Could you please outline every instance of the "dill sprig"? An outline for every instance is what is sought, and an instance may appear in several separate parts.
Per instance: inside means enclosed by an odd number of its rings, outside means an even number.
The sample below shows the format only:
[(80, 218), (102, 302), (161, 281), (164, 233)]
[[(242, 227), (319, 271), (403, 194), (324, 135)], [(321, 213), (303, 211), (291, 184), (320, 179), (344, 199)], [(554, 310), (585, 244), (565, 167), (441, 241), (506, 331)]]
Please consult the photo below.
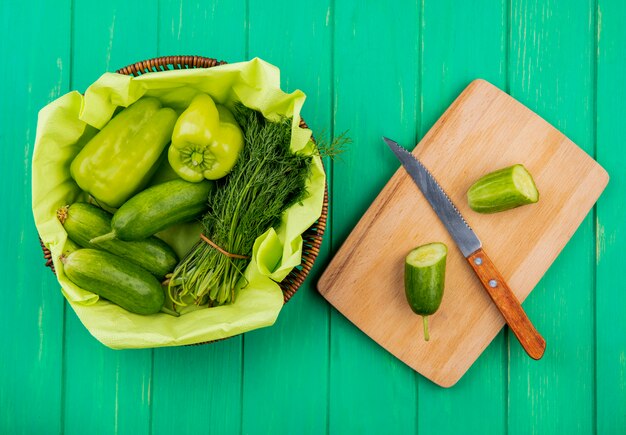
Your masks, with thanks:
[(319, 134), (316, 134), (317, 139), (316, 154), (322, 158), (327, 158), (334, 159), (346, 151), (347, 146), (351, 144), (352, 140), (348, 135), (348, 130), (344, 131), (331, 139), (327, 139), (327, 134), (326, 130), (322, 130)]
[[(283, 118), (275, 122), (265, 119), (261, 113), (239, 104), (235, 107), (234, 115), (242, 129), (244, 137), (244, 146), (236, 164), (229, 175), (218, 182), (208, 198), (209, 210), (202, 218), (203, 234), (213, 242), (229, 253), (251, 257), (254, 240), (271, 227), (277, 227), (280, 223), (283, 212), (292, 205), (302, 200), (306, 194), (305, 184), (310, 172), (311, 156), (293, 153), (290, 149), (292, 122), (291, 118)], [(169, 294), (174, 304), (185, 305), (190, 298), (197, 304), (207, 303), (211, 306), (229, 303), (234, 300), (236, 284), (242, 277), (249, 260), (229, 257), (201, 240), (196, 244), (175, 269), (168, 285)]]

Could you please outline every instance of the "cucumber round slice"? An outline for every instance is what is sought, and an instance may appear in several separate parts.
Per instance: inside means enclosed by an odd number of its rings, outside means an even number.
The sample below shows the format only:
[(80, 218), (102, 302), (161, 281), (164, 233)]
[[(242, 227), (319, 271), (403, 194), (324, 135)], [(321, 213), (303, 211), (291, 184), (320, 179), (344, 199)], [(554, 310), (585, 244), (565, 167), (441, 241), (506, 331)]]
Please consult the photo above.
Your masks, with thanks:
[(410, 251), (405, 260), (405, 270), (404, 281), (407, 300), (412, 310), (417, 314), (423, 316), (424, 336), (425, 340), (429, 341), (428, 316), (436, 312), (441, 303), (444, 291), (447, 253), (447, 247), (444, 243), (436, 242), (420, 246)]
[(494, 213), (537, 202), (539, 198), (539, 193), (537, 189), (532, 176), (523, 165), (517, 164), (488, 174), (482, 177), (473, 184), (468, 191), (467, 196), (470, 207), (475, 211), (481, 213)]

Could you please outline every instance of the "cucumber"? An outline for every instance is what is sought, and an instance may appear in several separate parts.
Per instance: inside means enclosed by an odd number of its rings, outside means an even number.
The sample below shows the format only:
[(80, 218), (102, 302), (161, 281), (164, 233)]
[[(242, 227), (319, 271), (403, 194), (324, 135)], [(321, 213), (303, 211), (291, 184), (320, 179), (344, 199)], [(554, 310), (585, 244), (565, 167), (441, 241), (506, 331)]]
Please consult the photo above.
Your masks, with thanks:
[(482, 177), (473, 184), (469, 189), (467, 193), (468, 201), (471, 208), (475, 211), (481, 213), (494, 213), (537, 202), (539, 198), (539, 193), (531, 175), (522, 164), (517, 164), (488, 174)]
[(83, 289), (94, 293), (116, 304), (130, 312), (145, 315), (157, 313), (161, 310), (164, 302), (164, 291), (158, 280), (146, 270), (117, 256), (107, 252), (93, 249), (80, 249), (61, 259), (64, 264), (64, 271), (69, 280)]
[(159, 279), (163, 279), (165, 275), (173, 270), (178, 261), (178, 257), (172, 248), (162, 240), (156, 237), (150, 237), (143, 240), (128, 242), (114, 239), (103, 242), (97, 245), (90, 243), (91, 239), (106, 232), (110, 231), (112, 215), (104, 210), (87, 203), (76, 203), (69, 206), (63, 207), (57, 211), (57, 216), (64, 227), (70, 239), (83, 248), (95, 248), (109, 252), (142, 267)]
[(410, 251), (405, 260), (405, 268), (404, 281), (407, 300), (412, 310), (417, 314), (423, 316), (424, 338), (429, 341), (428, 316), (436, 312), (441, 303), (444, 291), (447, 253), (447, 246), (441, 242), (436, 242), (420, 246)]
[(141, 240), (173, 225), (190, 221), (197, 218), (208, 209), (208, 196), (215, 183), (207, 180), (198, 183), (194, 183), (179, 179), (152, 186), (137, 194), (121, 206), (114, 214), (111, 223), (111, 232), (92, 239), (91, 243), (98, 244), (115, 238), (127, 241)]

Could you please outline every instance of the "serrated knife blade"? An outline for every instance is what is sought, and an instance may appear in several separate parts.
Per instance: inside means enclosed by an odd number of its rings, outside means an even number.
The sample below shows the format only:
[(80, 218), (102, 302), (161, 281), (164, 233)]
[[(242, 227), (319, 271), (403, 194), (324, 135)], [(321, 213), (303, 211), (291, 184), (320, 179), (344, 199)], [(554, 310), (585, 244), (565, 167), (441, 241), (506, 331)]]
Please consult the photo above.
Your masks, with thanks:
[(545, 352), (546, 342), (537, 331), (525, 313), (519, 301), (493, 263), (484, 251), (480, 240), (467, 223), (457, 208), (436, 180), (423, 164), (411, 153), (390, 139), (383, 137), (383, 139), (394, 153), (427, 200), (473, 269), (485, 289), (526, 352), (534, 359), (540, 359)]
[(421, 162), (412, 154), (392, 140), (385, 137), (383, 139), (394, 153), (413, 180), (422, 192), (452, 237), (463, 254), (466, 258), (481, 248), (482, 244), (448, 196), (435, 179)]

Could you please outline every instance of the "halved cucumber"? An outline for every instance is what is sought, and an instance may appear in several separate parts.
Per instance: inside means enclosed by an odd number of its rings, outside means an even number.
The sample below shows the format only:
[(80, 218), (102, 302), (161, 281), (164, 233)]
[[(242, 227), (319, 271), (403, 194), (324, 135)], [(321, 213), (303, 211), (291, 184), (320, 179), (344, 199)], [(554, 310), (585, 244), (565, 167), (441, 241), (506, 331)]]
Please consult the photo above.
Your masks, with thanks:
[(428, 316), (436, 312), (441, 303), (444, 291), (447, 253), (447, 247), (444, 243), (436, 242), (420, 246), (410, 251), (405, 260), (405, 272), (404, 277), (406, 298), (411, 308), (416, 314), (423, 316), (424, 336), (425, 340), (429, 341)]
[(533, 178), (523, 165), (517, 164), (488, 174), (482, 177), (473, 184), (469, 189), (467, 194), (469, 205), (474, 211), (482, 213), (494, 213), (507, 210), (527, 204), (536, 203), (539, 198), (539, 193), (534, 182)]

